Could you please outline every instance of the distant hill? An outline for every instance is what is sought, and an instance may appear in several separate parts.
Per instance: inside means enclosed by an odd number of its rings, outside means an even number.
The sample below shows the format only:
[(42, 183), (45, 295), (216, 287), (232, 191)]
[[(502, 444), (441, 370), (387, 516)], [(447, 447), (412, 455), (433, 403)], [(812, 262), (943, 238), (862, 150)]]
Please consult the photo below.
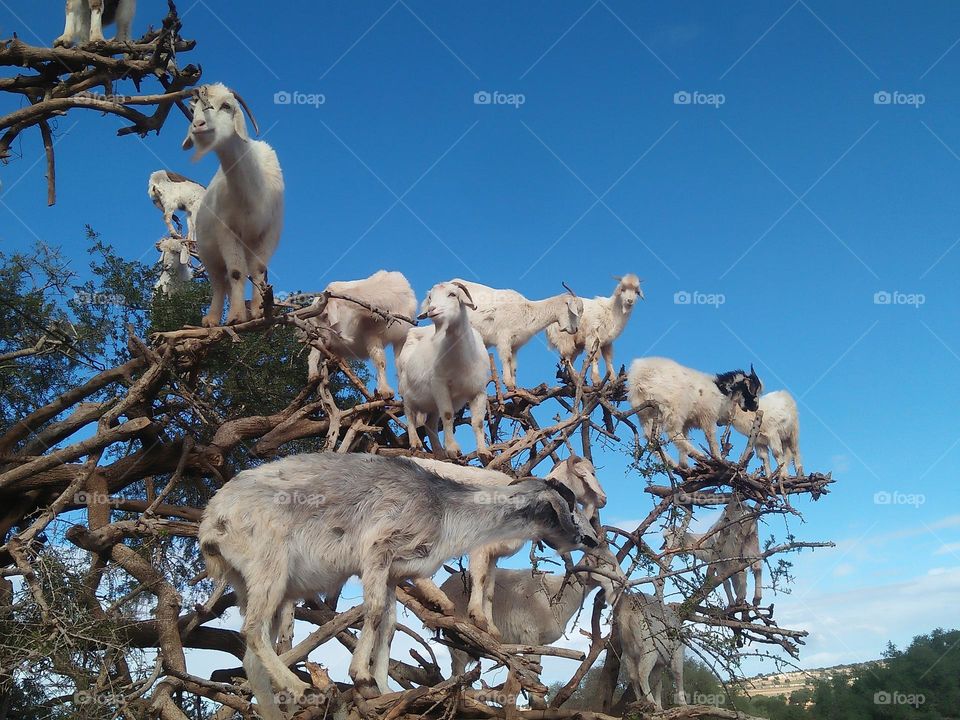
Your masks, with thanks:
[(750, 696), (757, 697), (787, 696), (795, 691), (803, 689), (813, 689), (815, 683), (819, 681), (831, 682), (834, 678), (842, 676), (849, 678), (855, 676), (861, 671), (873, 667), (884, 667), (884, 660), (875, 660), (861, 663), (848, 664), (829, 667), (787, 672), (781, 672), (755, 676), (745, 683)]

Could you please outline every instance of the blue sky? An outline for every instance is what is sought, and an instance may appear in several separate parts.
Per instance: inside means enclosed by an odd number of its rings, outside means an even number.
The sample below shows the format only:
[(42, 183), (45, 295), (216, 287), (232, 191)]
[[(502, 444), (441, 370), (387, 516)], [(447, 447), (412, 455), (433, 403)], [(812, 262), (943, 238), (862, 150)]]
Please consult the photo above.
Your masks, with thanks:
[[(202, 64), (206, 81), (225, 81), (245, 96), (279, 156), (287, 182), (286, 228), (270, 269), (277, 291), (319, 290), (331, 280), (364, 277), (380, 267), (404, 271), (421, 298), (433, 283), (455, 275), (541, 297), (559, 292), (561, 279), (587, 296), (610, 293), (613, 273), (637, 272), (647, 294), (615, 348), (618, 364), (656, 353), (709, 372), (754, 364), (769, 389), (788, 388), (801, 403), (801, 445), (807, 470), (834, 471), (835, 489), (817, 503), (799, 501), (806, 520), (790, 526), (804, 540), (834, 539), (839, 547), (797, 558), (795, 595), (775, 597), (780, 622), (813, 630), (803, 666), (876, 658), (889, 638), (900, 645), (938, 625), (956, 627), (955, 599), (960, 588), (960, 513), (957, 509), (960, 430), (954, 416), (960, 389), (957, 271), (960, 255), (956, 186), (960, 176), (960, 129), (955, 122), (960, 96), (960, 8), (953, 3), (855, 2), (630, 3), (613, 1), (457, 4), (414, 1), (283, 3), (284, 11), (263, 15), (258, 2), (181, 1), (185, 36), (198, 39), (198, 49), (183, 59)], [(151, 258), (164, 226), (144, 193), (148, 173), (165, 165), (207, 183), (217, 166), (212, 156), (194, 165), (179, 147), (187, 122), (174, 112), (160, 137), (114, 137), (117, 120), (77, 112), (58, 121), (58, 204), (47, 209), (39, 137), (21, 135), (22, 157), (0, 169), (0, 242), (5, 251), (44, 238), (83, 263), (83, 224), (90, 223), (127, 256)], [(61, 4), (0, 0), (0, 35), (49, 42), (62, 31)], [(645, 516), (651, 502), (616, 457), (597, 457), (610, 498), (605, 521), (623, 523)], [(529, 386), (552, 378), (555, 359), (537, 339), (519, 354), (519, 379)], [(140, 0), (135, 31), (160, 21), (165, 2)], [(322, 94), (322, 104), (277, 104), (280, 92)], [(514, 94), (514, 104), (476, 104), (477, 92)], [(678, 302), (678, 296), (721, 300), (717, 305)], [(877, 492), (900, 493), (885, 505)], [(783, 523), (767, 526), (782, 539)]]

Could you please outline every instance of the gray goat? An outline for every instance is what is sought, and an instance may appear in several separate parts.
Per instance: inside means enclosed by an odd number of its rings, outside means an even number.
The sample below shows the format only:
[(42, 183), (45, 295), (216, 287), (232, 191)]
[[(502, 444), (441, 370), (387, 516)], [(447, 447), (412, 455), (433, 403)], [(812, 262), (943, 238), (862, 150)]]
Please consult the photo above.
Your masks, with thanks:
[(211, 578), (228, 581), (236, 590), (244, 621), (242, 629), (248, 648), (243, 660), (249, 683), (267, 720), (281, 717), (270, 683), (301, 698), (309, 688), (281, 662), (273, 646), (285, 601), (335, 595), (350, 576), (362, 576), (365, 624), (349, 667), (357, 691), (368, 698), (386, 691), (390, 643), (396, 622), (395, 585), (405, 579), (431, 577), (447, 559), (461, 555), (476, 546), (499, 540), (540, 537), (563, 552), (582, 545), (596, 547), (598, 540), (584, 515), (577, 509), (574, 494), (561, 484), (529, 479), (499, 490), (503, 501), (490, 505), (488, 489), (443, 478), (405, 459), (362, 454), (319, 453), (293, 456), (241, 472), (214, 495), (204, 512), (199, 531), (200, 546)]

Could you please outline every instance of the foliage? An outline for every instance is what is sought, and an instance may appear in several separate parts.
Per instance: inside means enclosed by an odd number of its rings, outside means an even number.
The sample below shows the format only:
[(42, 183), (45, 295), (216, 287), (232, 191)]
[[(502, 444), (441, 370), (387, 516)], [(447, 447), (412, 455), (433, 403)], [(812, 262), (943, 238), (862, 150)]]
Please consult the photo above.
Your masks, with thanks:
[(890, 645), (882, 663), (873, 663), (863, 667), (851, 676), (838, 672), (815, 683), (813, 689), (796, 691), (788, 697), (756, 698), (736, 701), (737, 708), (748, 713), (775, 720), (905, 720), (909, 718), (928, 718), (932, 720), (955, 718), (960, 702), (960, 630), (937, 629), (928, 634), (915, 637), (909, 647), (901, 651)]

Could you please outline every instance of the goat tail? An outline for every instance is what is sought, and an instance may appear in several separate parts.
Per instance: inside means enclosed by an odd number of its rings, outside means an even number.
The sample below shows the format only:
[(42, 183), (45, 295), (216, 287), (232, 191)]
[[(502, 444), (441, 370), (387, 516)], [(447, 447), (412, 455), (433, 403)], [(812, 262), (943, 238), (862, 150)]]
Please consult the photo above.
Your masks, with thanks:
[(229, 567), (220, 551), (219, 545), (213, 540), (202, 540), (200, 546), (202, 556), (203, 556), (208, 575), (211, 579), (219, 581), (225, 580)]
[(209, 506), (201, 519), (198, 535), (200, 548), (209, 578), (222, 582), (226, 580), (230, 569), (230, 565), (222, 554), (219, 541), (226, 537), (227, 521), (224, 517), (212, 515)]

